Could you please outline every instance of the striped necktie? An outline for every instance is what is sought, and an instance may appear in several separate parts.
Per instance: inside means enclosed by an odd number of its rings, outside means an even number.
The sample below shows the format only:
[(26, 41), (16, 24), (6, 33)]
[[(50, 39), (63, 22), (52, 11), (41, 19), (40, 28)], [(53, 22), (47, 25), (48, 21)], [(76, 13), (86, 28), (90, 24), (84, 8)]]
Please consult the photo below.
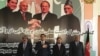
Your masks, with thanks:
[(24, 21), (26, 21), (25, 11), (24, 13), (23, 11), (22, 16)]

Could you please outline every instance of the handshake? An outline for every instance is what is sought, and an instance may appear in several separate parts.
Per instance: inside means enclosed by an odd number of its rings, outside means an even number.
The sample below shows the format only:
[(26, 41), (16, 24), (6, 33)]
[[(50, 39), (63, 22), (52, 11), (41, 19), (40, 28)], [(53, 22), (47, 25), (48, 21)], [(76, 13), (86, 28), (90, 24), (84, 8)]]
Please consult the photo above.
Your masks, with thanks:
[(41, 21), (36, 19), (30, 19), (32, 20), (28, 21), (28, 26), (29, 24), (28, 28), (31, 30), (34, 30), (41, 27)]

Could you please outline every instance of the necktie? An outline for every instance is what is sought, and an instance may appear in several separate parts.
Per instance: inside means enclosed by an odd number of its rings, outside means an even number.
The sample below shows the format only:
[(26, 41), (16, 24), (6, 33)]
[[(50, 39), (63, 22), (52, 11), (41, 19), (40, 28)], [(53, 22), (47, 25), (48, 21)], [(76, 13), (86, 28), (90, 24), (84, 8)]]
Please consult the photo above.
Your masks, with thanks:
[(78, 44), (78, 42), (76, 42), (76, 47)]
[(61, 44), (58, 44), (58, 47), (60, 51)]
[(26, 43), (23, 43), (23, 48), (25, 51), (26, 45)]
[(25, 20), (26, 22), (25, 12), (22, 13), (23, 20)]
[(45, 44), (45, 41), (41, 41), (41, 44)]

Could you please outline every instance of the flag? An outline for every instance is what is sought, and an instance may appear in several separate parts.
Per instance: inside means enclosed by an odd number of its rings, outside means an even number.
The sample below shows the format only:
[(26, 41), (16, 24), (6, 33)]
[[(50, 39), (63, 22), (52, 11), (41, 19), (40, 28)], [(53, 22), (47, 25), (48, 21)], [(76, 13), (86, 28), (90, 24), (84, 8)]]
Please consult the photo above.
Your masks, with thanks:
[(85, 49), (85, 56), (90, 56), (90, 46), (89, 35), (89, 29), (88, 29), (86, 38)]

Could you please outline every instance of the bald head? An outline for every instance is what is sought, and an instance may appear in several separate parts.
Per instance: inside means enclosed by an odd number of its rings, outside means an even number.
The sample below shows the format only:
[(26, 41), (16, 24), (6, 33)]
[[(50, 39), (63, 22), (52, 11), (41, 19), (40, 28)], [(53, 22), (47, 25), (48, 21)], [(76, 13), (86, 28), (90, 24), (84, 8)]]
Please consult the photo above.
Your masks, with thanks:
[(28, 3), (25, 1), (21, 1), (19, 7), (20, 7), (20, 11), (25, 12), (27, 12), (28, 8)]

